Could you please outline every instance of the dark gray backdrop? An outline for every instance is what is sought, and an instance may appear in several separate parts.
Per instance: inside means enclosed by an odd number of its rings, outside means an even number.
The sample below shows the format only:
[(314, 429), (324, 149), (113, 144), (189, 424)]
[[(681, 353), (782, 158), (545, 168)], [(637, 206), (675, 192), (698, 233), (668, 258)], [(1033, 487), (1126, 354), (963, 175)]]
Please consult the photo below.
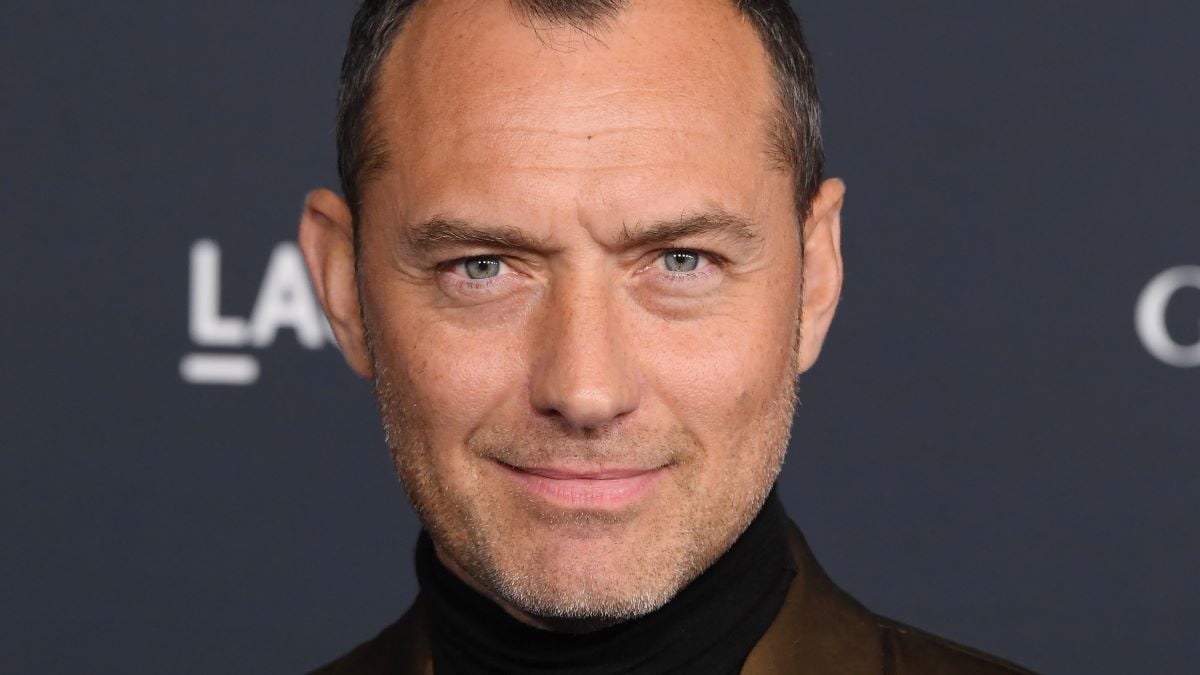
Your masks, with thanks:
[[(1188, 673), (1200, 659), (1195, 633), (1200, 608), (1196, 368), (1174, 367), (1151, 355), (1134, 329), (1134, 308), (1145, 285), (1163, 270), (1199, 264), (1200, 80), (1199, 5), (1191, 2), (937, 1), (902, 3), (817, 0), (799, 3), (819, 66), (831, 170), (850, 184), (845, 222), (846, 290), (826, 352), (806, 379), (781, 493), (833, 577), (875, 610), (1055, 673)], [(333, 98), (353, 2), (220, 2), (7, 2), (0, 24), (4, 302), (0, 517), (4, 526), (0, 671), (7, 673), (295, 673), (332, 657), (394, 620), (414, 594), (411, 553), (416, 524), (391, 473), (367, 385), (354, 379), (333, 347), (304, 349), (290, 328), (250, 346), (189, 332), (189, 253), (198, 239), (220, 248), (220, 316), (233, 323), (252, 315), (272, 250), (291, 239), (304, 190), (334, 183)], [(249, 386), (188, 384), (180, 360), (190, 353), (246, 355), (261, 368)], [(1200, 339), (1200, 289), (1183, 288), (1156, 317), (1168, 339), (1185, 347)], [(289, 246), (283, 245), (277, 274), (286, 281)], [(297, 310), (307, 298), (281, 293)]]

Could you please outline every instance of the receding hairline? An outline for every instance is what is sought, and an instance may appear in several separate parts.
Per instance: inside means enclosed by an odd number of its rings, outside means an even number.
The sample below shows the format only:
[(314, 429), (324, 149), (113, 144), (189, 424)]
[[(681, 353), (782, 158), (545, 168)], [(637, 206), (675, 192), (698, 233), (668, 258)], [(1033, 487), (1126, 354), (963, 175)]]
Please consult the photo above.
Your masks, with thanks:
[[(586, 39), (592, 39), (600, 45), (604, 44), (598, 33), (612, 29), (613, 21), (633, 4), (632, 0), (505, 0), (517, 21), (541, 37), (541, 31), (562, 29), (574, 31)], [(392, 157), (388, 151), (388, 142), (377, 109), (380, 89), (379, 82), (384, 76), (385, 65), (399, 44), (402, 35), (414, 12), (420, 11), (431, 4), (429, 0), (414, 0), (389, 37), (386, 48), (379, 57), (362, 114), (357, 165), (351, 179), (359, 195), (368, 184), (392, 167)], [(761, 47), (764, 63), (773, 85), (770, 104), (764, 114), (758, 116), (765, 135), (763, 155), (771, 169), (789, 173), (795, 171), (798, 163), (796, 134), (779, 91), (779, 74), (763, 37), (755, 30), (755, 42)], [(748, 18), (734, 0), (724, 0), (744, 21)], [(351, 209), (356, 212), (359, 205), (351, 202)]]

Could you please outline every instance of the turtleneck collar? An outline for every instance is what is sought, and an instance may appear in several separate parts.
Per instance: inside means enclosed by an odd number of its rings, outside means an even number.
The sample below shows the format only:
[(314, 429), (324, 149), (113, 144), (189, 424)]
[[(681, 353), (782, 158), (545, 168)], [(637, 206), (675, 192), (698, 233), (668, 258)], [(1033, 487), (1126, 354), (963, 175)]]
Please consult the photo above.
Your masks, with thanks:
[(430, 634), (435, 672), (439, 675), (569, 672), (581, 675), (678, 672), (725, 675), (739, 672), (743, 661), (777, 615), (797, 570), (788, 545), (788, 520), (773, 490), (763, 508), (730, 549), (663, 607), (643, 617), (589, 633), (570, 634), (547, 631), (520, 622), (460, 580), (438, 560), (428, 534), (423, 531), (418, 541), (416, 557), (418, 579), (430, 610)]

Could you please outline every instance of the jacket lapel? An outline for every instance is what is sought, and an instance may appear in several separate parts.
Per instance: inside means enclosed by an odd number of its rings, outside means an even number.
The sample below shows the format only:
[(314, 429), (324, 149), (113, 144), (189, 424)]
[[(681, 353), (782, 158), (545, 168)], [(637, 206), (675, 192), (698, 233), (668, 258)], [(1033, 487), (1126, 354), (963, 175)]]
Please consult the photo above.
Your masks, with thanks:
[(883, 672), (882, 646), (877, 625), (872, 614), (834, 584), (817, 562), (800, 531), (793, 523), (789, 523), (789, 542), (797, 567), (797, 572), (778, 616), (749, 655), (742, 670), (743, 675), (802, 674), (820, 675), (836, 673), (840, 675), (877, 674)]

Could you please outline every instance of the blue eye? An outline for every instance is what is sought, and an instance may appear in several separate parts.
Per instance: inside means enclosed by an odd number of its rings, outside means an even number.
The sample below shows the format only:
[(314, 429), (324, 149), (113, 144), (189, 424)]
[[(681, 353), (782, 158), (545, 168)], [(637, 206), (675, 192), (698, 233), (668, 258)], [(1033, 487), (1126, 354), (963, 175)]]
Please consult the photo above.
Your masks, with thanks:
[(664, 264), (667, 270), (672, 272), (683, 273), (694, 271), (698, 267), (699, 261), (699, 254), (693, 251), (685, 250), (672, 250), (664, 253), (663, 258)]
[(466, 276), (471, 279), (483, 279), (492, 278), (498, 276), (500, 272), (502, 263), (498, 257), (479, 257), (465, 260), (462, 264)]

